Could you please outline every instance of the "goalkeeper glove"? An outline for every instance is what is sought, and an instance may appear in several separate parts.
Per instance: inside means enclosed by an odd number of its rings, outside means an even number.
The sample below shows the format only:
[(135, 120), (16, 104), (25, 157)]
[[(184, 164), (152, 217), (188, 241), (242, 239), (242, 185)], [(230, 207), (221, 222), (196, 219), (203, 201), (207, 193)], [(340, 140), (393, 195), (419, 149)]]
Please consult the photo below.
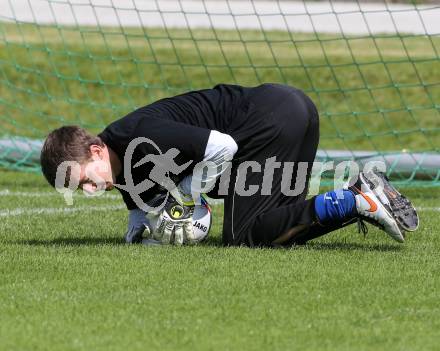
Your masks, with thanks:
[(146, 218), (146, 214), (140, 209), (129, 210), (129, 218), (127, 231), (125, 234), (125, 239), (126, 243), (138, 243), (142, 242), (144, 231), (147, 237), (151, 234), (148, 226), (148, 222)]
[(153, 235), (154, 239), (158, 240), (164, 244), (172, 244), (181, 245), (184, 243), (191, 243), (195, 241), (195, 237), (193, 229), (192, 217), (194, 212), (194, 202), (192, 201), (180, 203), (169, 193), (166, 203), (159, 216)]

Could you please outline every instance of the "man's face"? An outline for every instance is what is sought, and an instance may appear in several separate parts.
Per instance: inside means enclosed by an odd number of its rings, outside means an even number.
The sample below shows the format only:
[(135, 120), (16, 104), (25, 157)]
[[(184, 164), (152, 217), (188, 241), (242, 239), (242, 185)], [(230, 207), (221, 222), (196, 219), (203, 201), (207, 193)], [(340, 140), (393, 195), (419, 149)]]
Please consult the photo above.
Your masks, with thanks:
[(100, 191), (108, 191), (114, 189), (114, 181), (107, 148), (95, 145), (91, 145), (91, 159), (81, 165), (79, 184), (79, 188), (83, 189), (88, 194), (92, 195)]

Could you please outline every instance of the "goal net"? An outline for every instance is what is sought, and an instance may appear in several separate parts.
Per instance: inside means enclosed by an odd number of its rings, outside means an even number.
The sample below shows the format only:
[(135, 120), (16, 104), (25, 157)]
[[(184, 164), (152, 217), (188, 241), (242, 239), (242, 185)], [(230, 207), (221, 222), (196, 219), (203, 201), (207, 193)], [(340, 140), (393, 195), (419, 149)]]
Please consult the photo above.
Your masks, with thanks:
[(440, 185), (440, 5), (432, 1), (403, 1), (399, 4), (383, 0), (378, 2), (360, 1), (193, 0), (0, 0), (0, 166), (8, 169), (39, 171), (39, 153), (42, 141), (49, 131), (62, 125), (71, 124), (81, 125), (92, 132), (98, 132), (107, 124), (136, 108), (160, 99), (190, 90), (207, 88), (219, 83), (227, 83), (254, 86), (264, 82), (286, 83), (302, 89), (316, 102), (321, 118), (321, 135), (318, 160), (382, 160), (386, 162), (389, 174), (402, 184), (417, 184)]

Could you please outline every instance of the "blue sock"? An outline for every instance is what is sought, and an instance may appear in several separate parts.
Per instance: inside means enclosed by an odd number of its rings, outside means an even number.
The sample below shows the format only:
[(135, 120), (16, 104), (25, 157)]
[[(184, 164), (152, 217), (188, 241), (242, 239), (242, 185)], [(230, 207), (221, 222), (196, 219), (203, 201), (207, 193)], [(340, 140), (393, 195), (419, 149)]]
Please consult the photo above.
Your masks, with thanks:
[(348, 190), (339, 189), (334, 191), (327, 192), (319, 195), (315, 198), (315, 210), (320, 223), (339, 222), (353, 218), (356, 214), (355, 198), (353, 193)]

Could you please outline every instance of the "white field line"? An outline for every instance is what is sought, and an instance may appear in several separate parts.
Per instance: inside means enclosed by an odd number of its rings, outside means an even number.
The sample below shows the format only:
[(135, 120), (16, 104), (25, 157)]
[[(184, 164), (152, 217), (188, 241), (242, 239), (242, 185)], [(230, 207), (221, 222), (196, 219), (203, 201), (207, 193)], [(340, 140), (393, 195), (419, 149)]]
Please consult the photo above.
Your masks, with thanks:
[[(11, 209), (0, 211), (0, 217), (13, 217), (18, 216), (41, 215), (46, 215), (63, 214), (68, 215), (73, 214), (78, 212), (95, 211), (113, 211), (127, 208), (123, 205), (116, 206), (112, 206), (87, 206), (67, 208), (36, 208), (32, 209), (20, 208)], [(440, 207), (423, 207), (416, 209), (420, 212), (440, 212)]]
[[(21, 207), (12, 209), (8, 209), (0, 211), (0, 217), (7, 217), (27, 215), (43, 215), (64, 214), (68, 215), (74, 213), (86, 211), (103, 211), (124, 209), (125, 205), (119, 205), (95, 206), (66, 207), (68, 208), (23, 208)], [(47, 192), (43, 193), (39, 192), (16, 192), (6, 189), (1, 191), (0, 192), (0, 196), (22, 196), (26, 197), (55, 196), (59, 196), (59, 194), (51, 193)], [(440, 212), (440, 207), (417, 207), (417, 211), (422, 212)], [(103, 198), (120, 199), (120, 196), (106, 194)], [(212, 205), (217, 204), (221, 204), (222, 201), (211, 199), (210, 202)]]
[[(8, 189), (0, 190), (0, 197), (8, 196), (15, 197), (54, 197), (58, 196), (62, 197), (62, 194), (55, 191), (51, 192), (26, 192), (12, 191)], [(95, 199), (105, 199), (118, 200), (122, 200), (122, 195), (113, 195), (106, 193), (101, 196), (96, 196)], [(219, 199), (209, 199), (209, 205), (216, 205), (223, 204), (223, 200)], [(79, 193), (74, 194), (74, 197), (86, 196)]]
[[(124, 209), (127, 208), (123, 205), (113, 206), (87, 206), (67, 208), (33, 208), (35, 209), (18, 208), (7, 210), (0, 211), (0, 217), (13, 217), (18, 216), (41, 215), (46, 215), (63, 214), (68, 215), (73, 214), (78, 212), (95, 211), (111, 211)], [(440, 207), (421, 207), (416, 209), (420, 212), (440, 212)]]
[[(0, 191), (0, 195), (1, 197), (5, 196), (22, 197), (55, 197), (60, 196), (62, 199), (63, 195), (55, 191), (51, 192), (28, 192), (12, 191), (8, 189), (5, 189)], [(97, 196), (94, 198), (109, 199), (113, 199), (117, 200), (122, 199), (122, 197), (118, 195), (114, 195), (106, 194), (101, 196)], [(82, 196), (78, 193), (73, 196)]]
[[(5, 196), (28, 197), (50, 197), (63, 196), (57, 192), (24, 192), (12, 191), (8, 189), (0, 190), (0, 196)], [(107, 199), (118, 200), (122, 200), (122, 196), (118, 195), (104, 194), (106, 195), (94, 197), (96, 198)], [(417, 211), (440, 211), (440, 207), (417, 207)], [(222, 204), (224, 200), (218, 199), (209, 199), (209, 204), (213, 205)], [(77, 193), (73, 196), (83, 196)]]
[[(32, 209), (18, 208), (10, 210), (6, 210), (0, 211), (0, 217), (15, 217), (19, 216), (42, 215), (49, 215), (62, 214), (69, 215), (80, 212), (111, 211), (121, 210), (127, 208), (121, 204), (120, 206), (89, 206), (69, 208), (38, 208)], [(440, 208), (418, 208), (418, 212), (440, 212)]]
[(440, 207), (420, 207), (416, 208), (418, 210), (416, 211), (425, 212), (440, 212)]
[(9, 209), (0, 211), (0, 217), (26, 216), (33, 215), (44, 215), (65, 214), (67, 215), (79, 212), (94, 211), (109, 211), (120, 210), (126, 208), (124, 205), (113, 205), (111, 206), (86, 206), (67, 208), (35, 208), (31, 209), (25, 208), (21, 208)]

